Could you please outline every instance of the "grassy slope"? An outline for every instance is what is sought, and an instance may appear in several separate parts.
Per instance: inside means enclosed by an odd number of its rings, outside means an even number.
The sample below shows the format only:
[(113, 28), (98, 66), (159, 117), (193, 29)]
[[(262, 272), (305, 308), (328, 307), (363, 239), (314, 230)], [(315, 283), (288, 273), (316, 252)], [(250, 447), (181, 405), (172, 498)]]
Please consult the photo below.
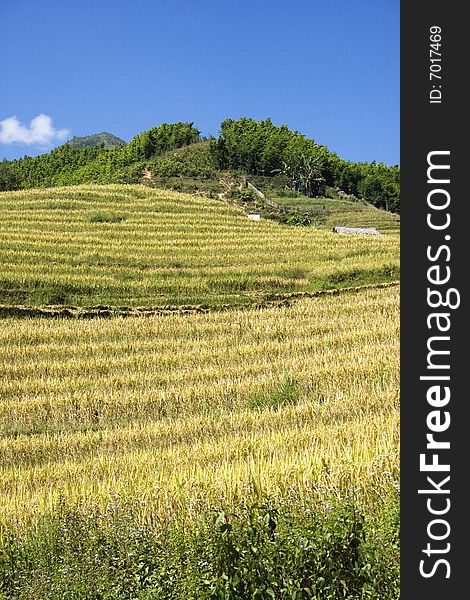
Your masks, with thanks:
[(298, 193), (279, 188), (266, 187), (264, 191), (269, 198), (280, 204), (302, 211), (312, 216), (312, 220), (318, 227), (330, 230), (335, 226), (368, 227), (376, 227), (380, 233), (398, 233), (400, 225), (400, 215), (379, 209), (363, 200), (344, 194), (340, 195), (334, 188), (328, 188), (329, 196), (310, 198)]
[(398, 232), (400, 223), (399, 215), (382, 210), (362, 201), (354, 201), (343, 199), (335, 199), (327, 197), (312, 198), (300, 197), (289, 198), (287, 197), (273, 197), (274, 200), (282, 204), (300, 209), (310, 211), (318, 216), (321, 226), (330, 229), (335, 226), (370, 227), (376, 227), (380, 233), (389, 232)]
[[(0, 432), (0, 539), (7, 529), (20, 537), (7, 537), (0, 562), (0, 598), (32, 599), (175, 598), (199, 600), (212, 597), (206, 581), (228, 571), (226, 566), (214, 566), (230, 546), (211, 514), (224, 505), (232, 520), (238, 502), (272, 499), (271, 510), (281, 506), (279, 531), (285, 527), (287, 542), (278, 542), (288, 581), (303, 588), (314, 571), (310, 564), (296, 571), (290, 563), (302, 547), (318, 558), (318, 577), (334, 554), (335, 577), (340, 590), (344, 579), (351, 583), (362, 562), (351, 562), (347, 551), (352, 537), (337, 538), (344, 516), (326, 525), (324, 539), (304, 522), (310, 513), (329, 514), (321, 505), (353, 495), (370, 516), (380, 511), (397, 484), (399, 418), (398, 395), (398, 287), (300, 300), (291, 306), (198, 314), (82, 320), (5, 319), (0, 330)], [(251, 222), (239, 211), (219, 201), (136, 186), (85, 186), (0, 194), (1, 302), (34, 305), (57, 303), (80, 305), (252, 304), (276, 294), (395, 279), (398, 267), (398, 235), (392, 231), (380, 238), (338, 235), (312, 228), (290, 227), (269, 221)], [(376, 586), (378, 568), (396, 589), (397, 555), (393, 544), (390, 560), (381, 556), (389, 545), (368, 536), (373, 558), (361, 557), (371, 571), (369, 586)], [(265, 563), (274, 543), (268, 530), (263, 542), (256, 532), (241, 554), (251, 557), (254, 542), (259, 549), (259, 566)], [(354, 539), (363, 544), (359, 518), (354, 523)], [(67, 507), (71, 505), (86, 516), (74, 517)], [(369, 598), (396, 598), (379, 591)], [(41, 530), (33, 527), (45, 512)], [(324, 555), (315, 547), (325, 540)], [(273, 586), (281, 577), (272, 570)], [(53, 521), (46, 515), (59, 508)], [(246, 573), (259, 572), (252, 563)], [(234, 597), (252, 597), (246, 591)]]
[(398, 279), (398, 235), (393, 233), (377, 238), (365, 236), (341, 236), (312, 228), (286, 226), (271, 221), (251, 222), (238, 210), (218, 200), (137, 186), (82, 186), (2, 193), (0, 199), (0, 305), (65, 305), (88, 306), (101, 304), (123, 306), (208, 305), (251, 305), (275, 294), (349, 286)]
[(240, 500), (250, 479), (266, 491), (285, 494), (292, 485), (302, 494), (314, 493), (320, 484), (333, 491), (359, 486), (360, 496), (371, 502), (387, 492), (398, 473), (398, 297), (398, 286), (303, 300), (288, 308), (237, 310), (199, 315), (99, 320), (77, 320), (11, 319), (4, 321), (0, 336), (0, 356), (4, 371), (0, 386), (1, 471), (0, 487), (4, 517), (13, 516), (20, 522), (61, 495), (76, 505), (104, 504), (111, 490), (126, 495), (136, 493), (148, 498), (150, 515), (167, 509), (186, 514), (188, 498)]

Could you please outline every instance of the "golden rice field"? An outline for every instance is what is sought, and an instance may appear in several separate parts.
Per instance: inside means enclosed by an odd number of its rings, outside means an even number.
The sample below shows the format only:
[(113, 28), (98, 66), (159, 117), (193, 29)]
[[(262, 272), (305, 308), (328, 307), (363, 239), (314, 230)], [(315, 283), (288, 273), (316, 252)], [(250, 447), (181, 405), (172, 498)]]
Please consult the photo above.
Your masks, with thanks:
[[(343, 493), (347, 488), (369, 500), (387, 491), (398, 476), (399, 428), (399, 286), (300, 300), (289, 307), (238, 309), (201, 314), (77, 320), (29, 318), (1, 320), (0, 334), (0, 463), (1, 525), (23, 526), (34, 521), (39, 513), (63, 498), (80, 507), (104, 506), (113, 494), (142, 497), (141, 519), (151, 521), (168, 511), (187, 516), (200, 505), (224, 498), (230, 502), (260, 490), (285, 496), (292, 488), (303, 494)], [(157, 239), (140, 214), (132, 217), (150, 232), (140, 251), (157, 252)], [(345, 250), (343, 243), (371, 250), (376, 242), (334, 238), (340, 244), (327, 252)], [(225, 207), (217, 205), (217, 219), (236, 222), (240, 236), (246, 222), (230, 215)], [(57, 237), (72, 240), (67, 231), (90, 227), (73, 217)], [(30, 195), (32, 207), (51, 194), (55, 202), (66, 193), (48, 191)], [(72, 263), (51, 265), (51, 278), (65, 276)], [(292, 245), (304, 248), (315, 235), (301, 231)], [(125, 256), (109, 234), (108, 256)], [(87, 212), (87, 200), (80, 201), (77, 195), (91, 193), (86, 188), (75, 192), (78, 211)], [(153, 193), (142, 203), (163, 202), (161, 193)], [(285, 244), (287, 261), (294, 260), (286, 238), (273, 244)], [(44, 252), (51, 232), (36, 240)], [(277, 226), (266, 223), (267, 231), (279, 231)], [(70, 240), (72, 256), (79, 246)], [(65, 253), (66, 246), (57, 244), (56, 251)], [(31, 236), (26, 254), (35, 246)], [(189, 253), (188, 264), (199, 255)]]
[(142, 306), (189, 305), (254, 305), (273, 294), (333, 288), (399, 279), (399, 237), (397, 231), (387, 232), (382, 236), (346, 236), (310, 227), (289, 226), (266, 220), (254, 222), (228, 204), (204, 197), (138, 186), (110, 185), (85, 185), (81, 186), (0, 193), (0, 305)]
[[(382, 236), (344, 236), (320, 229), (282, 225), (272, 221), (253, 222), (229, 203), (140, 186), (97, 185), (0, 193), (0, 533), (11, 526), (25, 528), (62, 500), (79, 508), (105, 510), (112, 497), (141, 498), (140, 518), (149, 524), (166, 514), (183, 519), (220, 502), (232, 503), (265, 493), (285, 498), (294, 493), (310, 497), (354, 493), (371, 505), (398, 485), (399, 417), (399, 285), (308, 297), (308, 292), (390, 282), (399, 278), (399, 231), (389, 230)], [(13, 316), (17, 307), (55, 307), (110, 307), (130, 316), (73, 319)], [(168, 314), (132, 315), (132, 308), (166, 308)], [(182, 314), (170, 312), (179, 307), (211, 307), (211, 312)], [(286, 306), (269, 306), (269, 301), (293, 294), (301, 297)]]

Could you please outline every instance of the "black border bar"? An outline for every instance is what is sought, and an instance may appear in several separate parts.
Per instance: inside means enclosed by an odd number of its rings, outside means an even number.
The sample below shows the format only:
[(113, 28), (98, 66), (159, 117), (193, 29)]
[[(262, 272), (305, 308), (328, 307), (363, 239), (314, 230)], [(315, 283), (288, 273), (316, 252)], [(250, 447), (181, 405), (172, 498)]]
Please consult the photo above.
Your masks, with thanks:
[(465, 376), (470, 373), (470, 344), (467, 305), (470, 268), (470, 160), (469, 126), (470, 102), (466, 97), (467, 61), (470, 35), (463, 11), (466, 3), (430, 1), (424, 2), (401, 2), (401, 356), (401, 600), (457, 599), (468, 596), (470, 530), (467, 509), (470, 505), (470, 398)]

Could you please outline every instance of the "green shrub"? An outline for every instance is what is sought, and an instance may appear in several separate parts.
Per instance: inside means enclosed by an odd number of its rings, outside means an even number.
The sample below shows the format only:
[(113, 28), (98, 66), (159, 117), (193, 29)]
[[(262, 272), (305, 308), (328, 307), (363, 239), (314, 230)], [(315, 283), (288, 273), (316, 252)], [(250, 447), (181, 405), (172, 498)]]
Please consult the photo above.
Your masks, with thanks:
[(92, 223), (116, 223), (125, 220), (126, 216), (110, 213), (91, 213), (87, 218), (88, 221)]
[(193, 520), (189, 526), (176, 518), (160, 522), (156, 530), (141, 524), (137, 517), (139, 500), (113, 500), (105, 513), (84, 514), (61, 503), (54, 513), (44, 516), (37, 527), (22, 535), (6, 534), (0, 549), (0, 598), (13, 600), (229, 600), (267, 599), (286, 600), (392, 600), (399, 598), (399, 505), (396, 493), (378, 511), (378, 517), (366, 517), (363, 510), (351, 499), (335, 500), (331, 504), (300, 500), (296, 497), (274, 499), (265, 497), (257, 502), (208, 509)]
[(239, 191), (238, 192), (238, 199), (244, 202), (251, 202), (255, 200), (255, 196), (254, 192), (250, 189), (249, 188), (245, 188)]
[(248, 400), (249, 407), (253, 409), (278, 408), (288, 404), (293, 404), (297, 402), (299, 398), (299, 392), (297, 382), (288, 374), (279, 384), (270, 391), (265, 393), (250, 397)]
[(365, 539), (365, 520), (363, 514), (352, 504), (345, 502), (325, 517), (314, 511), (308, 510), (294, 515), (284, 510), (283, 514), (268, 504), (243, 507), (238, 513), (227, 515), (222, 512), (216, 520), (219, 530), (216, 544), (215, 575), (210, 583), (211, 597), (220, 599), (269, 598), (298, 598), (339, 599), (360, 597), (361, 590), (368, 579), (367, 570), (361, 570), (361, 547)]
[(286, 223), (290, 225), (303, 226), (308, 226), (312, 225), (312, 218), (307, 215), (299, 214), (293, 214), (295, 215), (288, 216), (286, 220)]

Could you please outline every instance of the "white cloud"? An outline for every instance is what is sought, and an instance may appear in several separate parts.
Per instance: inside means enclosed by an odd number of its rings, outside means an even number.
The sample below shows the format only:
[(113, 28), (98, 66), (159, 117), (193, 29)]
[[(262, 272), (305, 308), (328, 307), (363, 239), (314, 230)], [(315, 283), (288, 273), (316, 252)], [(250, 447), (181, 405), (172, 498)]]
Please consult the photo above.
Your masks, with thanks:
[(40, 114), (31, 120), (29, 127), (24, 125), (14, 116), (0, 121), (0, 142), (6, 144), (19, 143), (21, 144), (47, 146), (56, 140), (62, 140), (69, 134), (69, 130), (65, 129), (56, 130), (53, 126), (51, 117), (44, 114)]

